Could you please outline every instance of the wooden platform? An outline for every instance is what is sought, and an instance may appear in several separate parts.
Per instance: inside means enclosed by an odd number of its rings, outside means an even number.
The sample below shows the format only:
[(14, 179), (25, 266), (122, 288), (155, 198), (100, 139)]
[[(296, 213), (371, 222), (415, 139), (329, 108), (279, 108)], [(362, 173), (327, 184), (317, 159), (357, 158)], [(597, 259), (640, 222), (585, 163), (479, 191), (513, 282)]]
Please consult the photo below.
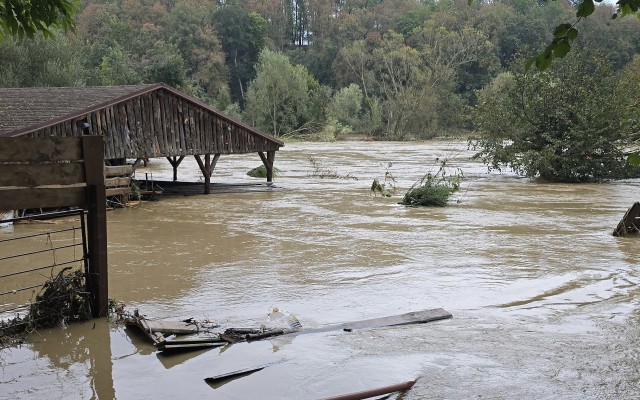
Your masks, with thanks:
[[(200, 195), (204, 194), (204, 183), (200, 182), (184, 182), (162, 181), (153, 181), (153, 190), (162, 189), (162, 196), (169, 195), (181, 195), (185, 196)], [(262, 183), (245, 183), (233, 184), (213, 183), (210, 185), (211, 189), (211, 194), (222, 193), (234, 193), (257, 192), (267, 192), (277, 190), (282, 188), (272, 184), (260, 182)], [(145, 180), (139, 181), (142, 191), (145, 189)], [(149, 183), (148, 191), (152, 189), (151, 184)]]

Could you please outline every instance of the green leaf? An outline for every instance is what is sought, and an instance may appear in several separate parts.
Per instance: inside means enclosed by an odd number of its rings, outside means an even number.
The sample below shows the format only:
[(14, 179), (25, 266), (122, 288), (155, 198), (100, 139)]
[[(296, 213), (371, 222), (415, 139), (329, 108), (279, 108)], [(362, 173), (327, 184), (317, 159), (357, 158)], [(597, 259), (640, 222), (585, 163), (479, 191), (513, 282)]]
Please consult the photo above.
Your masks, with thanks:
[(567, 23), (563, 24), (561, 24), (556, 27), (553, 34), (556, 38), (565, 36), (571, 28), (571, 24)]
[(575, 40), (577, 38), (578, 34), (578, 30), (576, 28), (573, 28), (569, 29), (566, 35), (567, 39), (571, 40)]
[(553, 55), (556, 57), (561, 58), (565, 57), (567, 53), (571, 50), (571, 47), (568, 41), (561, 41), (555, 45), (553, 51)]
[(640, 165), (640, 153), (631, 153), (627, 158), (627, 160), (630, 165), (634, 165), (636, 166)]
[(587, 17), (593, 13), (595, 9), (595, 4), (594, 6), (593, 0), (584, 0), (578, 7), (578, 9), (576, 13), (576, 17)]
[(533, 63), (536, 61), (536, 57), (531, 57), (527, 59), (525, 63), (525, 71), (528, 72)]
[(546, 69), (551, 65), (552, 61), (552, 56), (551, 54), (547, 55), (544, 53), (539, 55), (535, 58), (536, 68), (536, 69), (540, 71), (544, 71)]

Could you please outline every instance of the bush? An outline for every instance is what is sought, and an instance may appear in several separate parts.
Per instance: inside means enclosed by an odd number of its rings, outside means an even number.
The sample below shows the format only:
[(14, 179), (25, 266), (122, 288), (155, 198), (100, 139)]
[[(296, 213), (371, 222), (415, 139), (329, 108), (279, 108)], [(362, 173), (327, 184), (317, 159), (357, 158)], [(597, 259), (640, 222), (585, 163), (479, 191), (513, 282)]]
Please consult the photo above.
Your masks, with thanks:
[[(247, 172), (247, 176), (248, 175), (255, 178), (266, 178), (267, 176), (267, 171), (265, 165), (261, 165), (255, 168), (254, 168)], [(278, 176), (280, 171), (276, 168), (274, 166), (273, 171), (273, 177), (274, 177)]]
[(463, 172), (459, 168), (454, 175), (447, 175), (445, 168), (444, 161), (436, 174), (428, 173), (416, 184), (409, 189), (405, 194), (400, 204), (412, 206), (442, 207), (446, 206), (449, 198), (452, 194), (459, 190), (463, 177)]
[(479, 137), (475, 143), (482, 150), (475, 156), (480, 158), (492, 168), (499, 169), (506, 166), (527, 177), (536, 177), (555, 182), (582, 182), (624, 178), (634, 171), (625, 164), (624, 150), (630, 140), (619, 115), (611, 111), (617, 109), (620, 100), (615, 93), (616, 76), (606, 62), (596, 57), (572, 52), (563, 62), (544, 72), (526, 72), (522, 70), (522, 60), (516, 60), (511, 74), (501, 74), (479, 96), (480, 104), (474, 116), (474, 121)]

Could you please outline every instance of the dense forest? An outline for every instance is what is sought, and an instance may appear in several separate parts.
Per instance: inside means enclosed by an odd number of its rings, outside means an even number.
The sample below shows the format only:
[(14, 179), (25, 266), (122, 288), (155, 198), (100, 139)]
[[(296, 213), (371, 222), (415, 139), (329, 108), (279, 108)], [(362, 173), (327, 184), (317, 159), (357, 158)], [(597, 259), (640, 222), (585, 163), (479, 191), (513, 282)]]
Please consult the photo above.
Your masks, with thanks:
[[(457, 134), (510, 122), (506, 120), (488, 121), (477, 108), (488, 102), (496, 110), (505, 108), (490, 100), (516, 80), (525, 59), (545, 49), (557, 24), (575, 21), (575, 4), (569, 1), (540, 2), (532, 0), (475, 1), (469, 6), (466, 0), (232, 0), (222, 1), (176, 0), (84, 0), (77, 15), (77, 31), (48, 39), (37, 37), (32, 40), (7, 39), (0, 43), (0, 87), (36, 86), (119, 85), (164, 82), (199, 97), (223, 111), (276, 136), (296, 136), (328, 140), (356, 133), (382, 139), (403, 140)], [(612, 80), (602, 83), (609, 85), (619, 76), (626, 76), (628, 81), (639, 80), (640, 61), (632, 62), (640, 51), (640, 21), (634, 17), (611, 20), (612, 6), (599, 5), (593, 15), (579, 23), (579, 33), (570, 56), (578, 67), (582, 56), (606, 69)], [(575, 74), (590, 73), (576, 69)], [(585, 87), (593, 82), (583, 79)]]

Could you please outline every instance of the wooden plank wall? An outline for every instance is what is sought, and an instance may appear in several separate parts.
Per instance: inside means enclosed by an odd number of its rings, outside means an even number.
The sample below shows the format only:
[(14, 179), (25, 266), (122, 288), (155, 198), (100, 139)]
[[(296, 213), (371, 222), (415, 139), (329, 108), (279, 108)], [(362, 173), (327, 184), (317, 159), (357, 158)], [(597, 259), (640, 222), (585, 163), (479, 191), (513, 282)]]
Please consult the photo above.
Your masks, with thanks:
[[(159, 89), (133, 98), (118, 104), (108, 106), (83, 116), (34, 132), (32, 136), (46, 137), (51, 136), (80, 136), (84, 134), (105, 136), (105, 159), (126, 158), (150, 158), (210, 154), (238, 154), (272, 151), (277, 151), (281, 145), (223, 116), (165, 90)], [(85, 123), (89, 124), (86, 130), (82, 128)]]
[(1, 138), (0, 165), (0, 210), (7, 210), (52, 207), (73, 206), (83, 206), (87, 204), (85, 170), (81, 139), (55, 137), (48, 139), (18, 137), (20, 138)]

